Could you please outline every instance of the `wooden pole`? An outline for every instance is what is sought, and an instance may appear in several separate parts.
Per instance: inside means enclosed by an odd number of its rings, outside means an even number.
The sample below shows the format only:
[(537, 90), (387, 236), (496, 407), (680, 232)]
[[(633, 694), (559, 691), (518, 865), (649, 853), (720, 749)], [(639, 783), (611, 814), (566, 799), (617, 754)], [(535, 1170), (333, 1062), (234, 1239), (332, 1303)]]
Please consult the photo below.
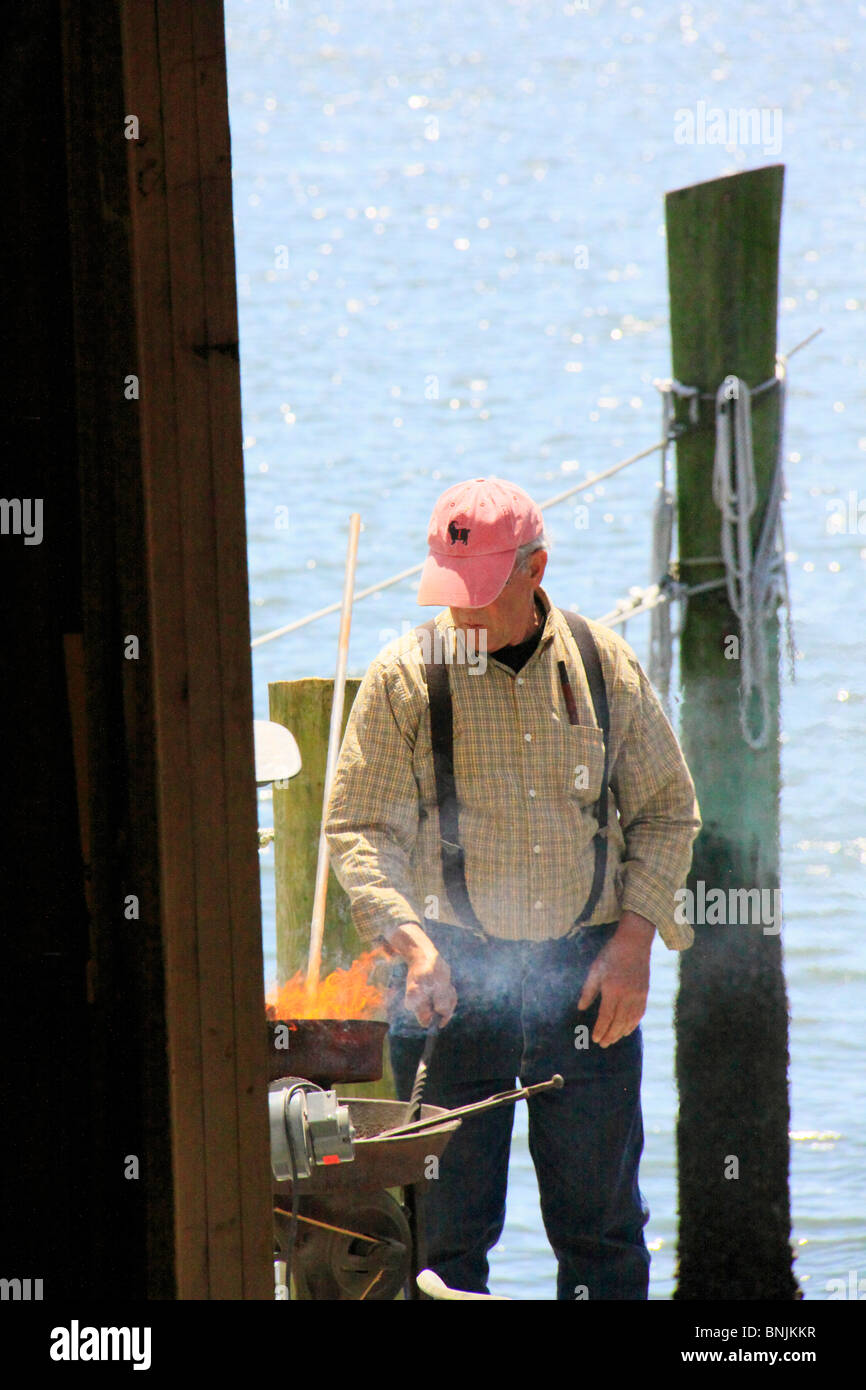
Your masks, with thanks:
[(324, 828), (339, 751), (351, 622), (352, 601), (361, 515), (354, 513), (351, 517), (338, 643), (338, 657), (334, 683), (323, 793), (322, 812), (317, 859), (317, 867), (307, 969), (306, 989), (308, 1000), (312, 998), (318, 986), (320, 972), (329, 863), (329, 854)]
[[(717, 925), (718, 905), (695, 925), (696, 943), (683, 954), (676, 1011), (680, 1211), (678, 1299), (791, 1299), (797, 1297), (790, 1242), (787, 1002), (781, 956), (780, 920), (754, 922), (752, 906), (743, 914), (743, 890), (764, 889), (763, 903), (779, 906), (779, 755), (778, 620), (767, 622), (770, 733), (765, 749), (755, 752), (742, 739), (739, 716), (738, 624), (723, 587), (691, 598), (681, 643), (682, 745), (695, 781), (703, 819), (689, 881), (696, 907), (721, 888), (727, 910)], [(673, 374), (679, 382), (713, 394), (728, 375), (742, 378), (751, 388), (773, 376), (775, 368), (779, 237), (784, 169), (777, 165), (671, 192), (666, 198)], [(721, 554), (720, 514), (712, 499), (715, 402), (701, 401), (699, 424), (677, 442), (680, 578), (691, 585), (722, 575), (724, 567), (691, 562)], [(758, 498), (751, 537), (754, 547), (766, 507), (780, 424), (778, 391), (770, 389), (751, 403)], [(678, 403), (677, 422), (688, 423), (688, 407)]]

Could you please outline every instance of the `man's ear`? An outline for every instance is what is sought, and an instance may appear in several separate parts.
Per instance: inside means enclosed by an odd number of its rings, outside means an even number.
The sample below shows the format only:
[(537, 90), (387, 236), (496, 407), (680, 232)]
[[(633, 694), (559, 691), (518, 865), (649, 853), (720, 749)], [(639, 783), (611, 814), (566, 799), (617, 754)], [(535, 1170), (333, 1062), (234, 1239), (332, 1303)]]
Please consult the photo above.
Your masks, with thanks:
[(548, 556), (548, 552), (542, 549), (532, 553), (529, 558), (529, 570), (531, 577), (536, 585), (540, 584), (545, 572)]

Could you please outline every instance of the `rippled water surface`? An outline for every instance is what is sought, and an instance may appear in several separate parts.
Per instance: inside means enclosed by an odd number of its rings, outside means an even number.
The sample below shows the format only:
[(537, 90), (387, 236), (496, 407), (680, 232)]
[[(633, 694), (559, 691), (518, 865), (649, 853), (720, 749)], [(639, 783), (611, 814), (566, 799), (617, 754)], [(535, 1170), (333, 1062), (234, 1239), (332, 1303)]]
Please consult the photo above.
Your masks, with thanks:
[[(665, 191), (764, 163), (786, 164), (778, 340), (784, 351), (821, 325), (825, 333), (792, 361), (786, 427), (786, 528), (798, 657), (796, 683), (783, 689), (785, 958), (791, 1011), (792, 1195), (798, 1275), (808, 1298), (827, 1298), (826, 1281), (866, 1273), (866, 1089), (863, 1034), (865, 818), (864, 793), (866, 486), (864, 223), (865, 6), (857, 5), (692, 4), (444, 3), (226, 0), (253, 628), (257, 635), (340, 598), (349, 511), (362, 512), (359, 588), (422, 560), (430, 507), (440, 491), (460, 478), (499, 473), (542, 500), (659, 437), (659, 402), (651, 379), (670, 373), (663, 201)], [(598, 617), (648, 574), (649, 514), (659, 467), (654, 456), (547, 514), (555, 543), (546, 584), (554, 600)], [(673, 1292), (676, 1225), (672, 1008), (677, 960), (657, 942), (645, 1036), (644, 1109), (647, 1141), (641, 1181), (651, 1208), (652, 1298)], [(555, 1263), (544, 1238), (525, 1134), (525, 1111), (518, 1111), (505, 1235), (493, 1256), (493, 1289), (521, 1298), (553, 1298)], [(267, 717), (267, 681), (334, 673), (336, 617), (257, 649), (254, 665), (256, 716)], [(424, 617), (407, 581), (356, 607), (349, 667), (358, 674), (388, 638)], [(765, 107), (765, 145), (683, 144), (684, 115)], [(262, 857), (267, 973), (274, 974), (273, 860)], [(625, 635), (646, 661), (647, 618), (634, 619)], [(578, 501), (590, 505), (587, 529), (574, 527)]]

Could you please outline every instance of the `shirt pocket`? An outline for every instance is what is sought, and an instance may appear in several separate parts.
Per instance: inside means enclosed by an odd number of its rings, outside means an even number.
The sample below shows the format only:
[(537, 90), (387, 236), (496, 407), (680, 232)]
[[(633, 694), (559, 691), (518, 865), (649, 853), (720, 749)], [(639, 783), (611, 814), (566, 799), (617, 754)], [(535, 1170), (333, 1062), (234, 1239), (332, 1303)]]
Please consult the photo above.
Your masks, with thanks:
[(564, 789), (570, 801), (582, 807), (591, 808), (599, 800), (604, 769), (604, 739), (600, 729), (595, 726), (563, 724), (562, 729), (562, 742), (561, 760)]

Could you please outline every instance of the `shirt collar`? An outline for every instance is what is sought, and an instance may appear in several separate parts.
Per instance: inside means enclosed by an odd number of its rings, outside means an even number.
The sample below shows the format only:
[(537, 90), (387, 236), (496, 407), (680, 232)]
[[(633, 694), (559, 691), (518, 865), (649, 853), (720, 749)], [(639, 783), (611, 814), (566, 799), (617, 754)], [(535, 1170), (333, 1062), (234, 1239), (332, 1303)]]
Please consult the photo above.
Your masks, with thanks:
[[(540, 586), (536, 593), (545, 615), (545, 619), (540, 640), (537, 647), (530, 658), (530, 662), (535, 660), (539, 653), (545, 649), (559, 630), (561, 621), (549, 597)], [(436, 615), (435, 622), (442, 632), (452, 631), (456, 628), (449, 608), (445, 608)]]

